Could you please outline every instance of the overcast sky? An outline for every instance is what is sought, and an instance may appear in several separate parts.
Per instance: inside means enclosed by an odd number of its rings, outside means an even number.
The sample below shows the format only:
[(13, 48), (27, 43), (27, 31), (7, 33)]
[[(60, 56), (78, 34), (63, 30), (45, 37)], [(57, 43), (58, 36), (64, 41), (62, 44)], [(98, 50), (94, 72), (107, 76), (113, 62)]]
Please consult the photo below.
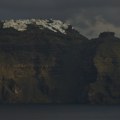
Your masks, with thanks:
[(98, 32), (107, 31), (112, 31), (116, 32), (117, 36), (120, 36), (120, 0), (0, 0), (0, 19), (15, 19), (38, 18), (42, 18), (40, 19), (48, 18), (59, 19), (67, 22), (72, 24), (75, 28), (79, 30), (81, 34), (85, 35), (89, 37), (95, 37), (100, 33)]

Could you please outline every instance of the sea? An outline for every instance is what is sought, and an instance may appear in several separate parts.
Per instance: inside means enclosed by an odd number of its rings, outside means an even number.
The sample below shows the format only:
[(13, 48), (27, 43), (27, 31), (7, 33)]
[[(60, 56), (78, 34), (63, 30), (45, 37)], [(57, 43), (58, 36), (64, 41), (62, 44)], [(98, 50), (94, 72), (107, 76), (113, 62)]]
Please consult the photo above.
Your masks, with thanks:
[(79, 104), (71, 105), (42, 105), (37, 104), (33, 105), (0, 105), (0, 120), (120, 120), (120, 105), (114, 105), (116, 106), (110, 105), (77, 105)]

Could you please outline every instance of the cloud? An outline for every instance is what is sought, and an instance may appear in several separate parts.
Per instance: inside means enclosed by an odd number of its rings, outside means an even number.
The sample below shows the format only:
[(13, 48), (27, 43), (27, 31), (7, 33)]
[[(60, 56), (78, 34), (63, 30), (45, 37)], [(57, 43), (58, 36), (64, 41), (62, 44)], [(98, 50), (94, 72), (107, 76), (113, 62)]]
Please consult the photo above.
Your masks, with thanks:
[(17, 19), (22, 18), (20, 19), (33, 18), (49, 19), (50, 18), (63, 20), (71, 23), (77, 29), (83, 34), (89, 37), (91, 36), (92, 37), (96, 36), (102, 31), (106, 31), (110, 30), (116, 32), (118, 36), (119, 34), (120, 28), (119, 30), (120, 22), (120, 7), (119, 9), (120, 4), (120, 0), (0, 0), (0, 19)]
[(90, 38), (97, 37), (98, 37), (98, 35), (102, 32), (106, 31), (115, 32), (116, 34), (116, 36), (120, 37), (120, 26), (117, 26), (113, 23), (112, 23), (104, 18), (102, 17), (104, 16), (98, 15), (100, 16), (95, 16), (92, 18), (89, 17), (84, 15), (82, 12), (81, 15), (78, 15), (71, 18), (73, 19), (68, 19), (66, 22), (74, 25), (77, 30), (82, 34)]
[[(47, 16), (56, 17), (56, 19), (58, 15), (59, 19), (61, 16), (62, 20), (64, 18), (66, 18), (66, 16), (70, 16), (72, 13), (72, 15), (78, 12), (82, 9), (94, 9), (94, 11), (101, 10), (105, 8), (111, 7), (114, 8), (119, 8), (120, 4), (120, 1), (118, 0), (16, 0), (0, 0), (0, 11), (2, 10), (1, 18), (3, 15), (4, 17), (6, 13), (6, 19), (8, 15), (11, 15), (12, 18), (14, 13), (14, 16), (19, 17), (23, 17), (22, 14), (25, 14), (26, 16), (30, 15), (34, 17), (36, 16), (41, 17)], [(5, 11), (9, 11), (8, 13)], [(10, 13), (12, 14), (9, 14)]]

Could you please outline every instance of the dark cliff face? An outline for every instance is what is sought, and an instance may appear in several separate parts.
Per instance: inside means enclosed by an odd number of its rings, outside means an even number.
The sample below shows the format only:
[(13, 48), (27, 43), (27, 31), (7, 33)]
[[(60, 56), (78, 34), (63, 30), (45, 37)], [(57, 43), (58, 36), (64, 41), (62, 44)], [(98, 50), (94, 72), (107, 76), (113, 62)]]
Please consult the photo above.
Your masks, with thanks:
[(101, 34), (100, 33), (100, 37), (96, 39), (92, 40), (96, 42), (92, 43), (95, 44), (97, 46), (95, 50), (96, 51), (94, 57), (93, 56), (94, 65), (96, 66), (97, 72), (97, 78), (95, 82), (91, 84), (90, 85), (89, 91), (88, 93), (90, 102), (93, 103), (107, 104), (116, 103), (120, 103), (120, 76), (119, 78), (120, 72), (120, 39), (116, 38), (112, 32), (105, 32)]
[(0, 102), (3, 103), (120, 103), (119, 77), (119, 48), (120, 44), (119, 39), (115, 38), (113, 34), (109, 35), (104, 33), (98, 38), (93, 40), (89, 40), (85, 37), (81, 35), (75, 30), (70, 25), (66, 30), (66, 35), (58, 31), (54, 32), (47, 28), (41, 29), (36, 25), (31, 24), (27, 26), (27, 30), (23, 31), (18, 31), (13, 28), (3, 28), (3, 23), (0, 23), (0, 71)]
[(39, 29), (39, 27), (31, 24), (27, 28), (27, 30), (20, 32), (12, 28), (1, 28), (0, 31), (0, 82), (0, 102), (7, 102), (14, 103), (18, 102), (27, 103), (51, 103), (78, 102), (79, 95), (81, 90), (82, 82), (80, 81), (81, 77), (87, 77), (79, 72), (81, 68), (80, 63), (81, 59), (79, 58), (80, 54), (81, 48), (83, 41), (88, 41), (88, 39), (81, 35), (71, 27), (66, 28), (66, 34), (61, 33), (52, 31), (46, 28), (44, 29)]

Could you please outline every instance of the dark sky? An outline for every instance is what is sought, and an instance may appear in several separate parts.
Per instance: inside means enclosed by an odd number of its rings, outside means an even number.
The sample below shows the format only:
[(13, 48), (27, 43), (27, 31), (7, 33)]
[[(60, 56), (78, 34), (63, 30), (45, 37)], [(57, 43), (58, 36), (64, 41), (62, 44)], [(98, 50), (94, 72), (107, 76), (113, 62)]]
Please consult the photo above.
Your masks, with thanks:
[(95, 36), (99, 34), (99, 32), (106, 31), (112, 31), (116, 32), (119, 37), (120, 33), (120, 0), (0, 0), (0, 19), (12, 19), (12, 18), (16, 19), (23, 18), (21, 19), (30, 18), (42, 18), (42, 19), (46, 18), (50, 18), (63, 20), (67, 22), (72, 24), (75, 28), (79, 30), (81, 34), (87, 35), (88, 37), (91, 36)]

